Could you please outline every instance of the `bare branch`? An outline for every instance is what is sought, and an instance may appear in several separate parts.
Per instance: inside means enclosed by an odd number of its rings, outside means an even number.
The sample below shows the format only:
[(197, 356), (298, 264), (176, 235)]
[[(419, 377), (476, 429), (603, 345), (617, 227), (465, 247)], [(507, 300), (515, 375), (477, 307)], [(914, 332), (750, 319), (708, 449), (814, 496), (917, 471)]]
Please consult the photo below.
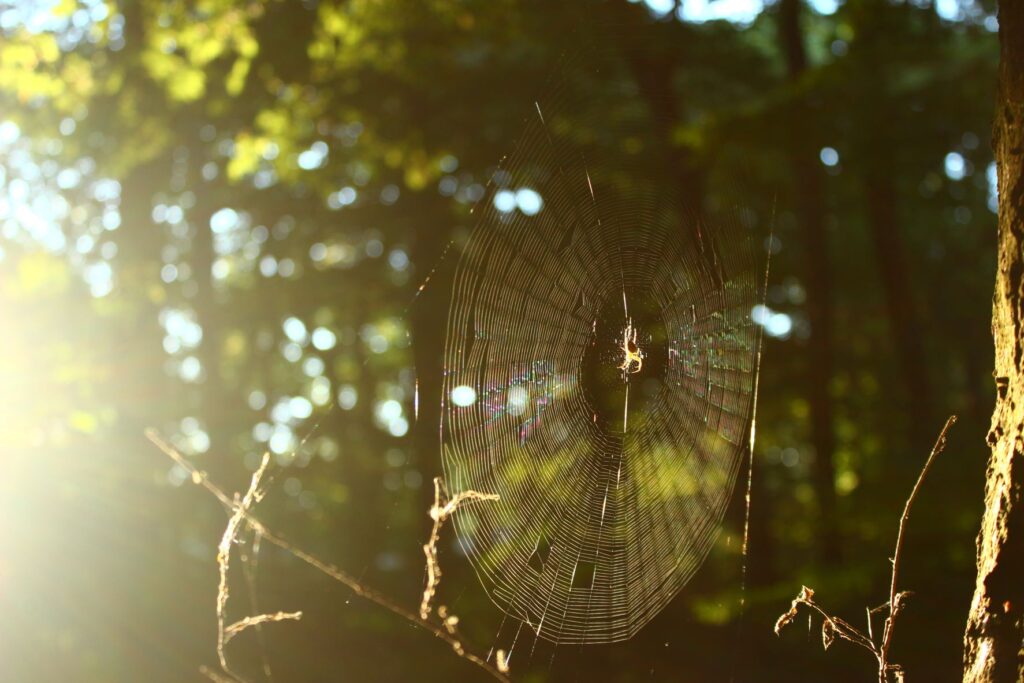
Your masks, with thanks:
[(901, 594), (897, 595), (897, 585), (906, 523), (909, 519), (911, 507), (915, 500), (924, 479), (938, 455), (945, 449), (948, 431), (957, 420), (956, 415), (949, 417), (939, 435), (905, 504), (898, 528), (897, 538), (892, 561), (893, 565), (890, 584), (889, 603), (890, 607), (889, 616), (886, 620), (880, 650), (880, 664), (879, 683), (886, 683), (888, 667), (888, 653), (893, 636), (895, 619), (900, 610)]
[[(434, 477), (434, 502), (428, 513), (433, 521), (432, 531), (427, 543), (423, 547), (426, 563), (427, 581), (421, 602), (419, 614), (422, 620), (428, 619), (431, 611), (431, 603), (441, 576), (441, 571), (437, 556), (436, 544), (439, 540), (441, 527), (446, 519), (463, 503), (478, 500), (494, 501), (499, 500), (498, 494), (486, 494), (471, 490), (458, 493), (442, 505), (441, 481), (440, 477)], [(448, 627), (448, 619), (444, 623)]]
[[(789, 609), (778, 618), (774, 628), (776, 635), (797, 618), (799, 605), (803, 605), (821, 615), (823, 619), (822, 632), (823, 646), (827, 650), (838, 636), (871, 652), (878, 662), (878, 683), (888, 683), (890, 675), (899, 683), (905, 679), (902, 666), (888, 662), (888, 655), (894, 631), (895, 618), (900, 613), (907, 597), (912, 594), (908, 591), (897, 592), (898, 579), (905, 529), (911, 509), (924, 479), (936, 458), (945, 448), (948, 430), (956, 421), (956, 416), (951, 416), (946, 422), (905, 504), (899, 525), (895, 549), (893, 555), (889, 599), (884, 605), (871, 609), (866, 607), (867, 635), (840, 618), (829, 614), (814, 601), (814, 591), (804, 586), (799, 594), (792, 601)], [(877, 644), (874, 639), (872, 616), (880, 611), (888, 611), (881, 642)]]
[[(451, 646), (455, 653), (488, 673), (493, 679), (509, 683), (508, 676), (483, 658), (466, 651), (457, 637), (447, 632), (444, 626), (431, 621), (421, 619), (415, 614), (399, 605), (386, 596), (372, 588), (363, 584), (348, 573), (298, 548), (268, 528), (247, 509), (242, 516), (248, 526), (258, 533), (262, 538), (348, 588), (357, 595), (372, 602), (407, 621), (428, 631)], [(170, 458), (190, 474), (194, 483), (203, 488), (216, 498), (228, 509), (237, 512), (234, 501), (203, 472), (198, 469), (153, 430), (147, 430), (146, 436)], [(220, 683), (226, 679), (237, 683), (235, 677), (214, 679), (209, 674), (210, 669), (204, 668), (204, 675)]]
[[(224, 648), (227, 641), (225, 623), (226, 607), (229, 595), (228, 576), (231, 547), (235, 541), (238, 528), (250, 509), (262, 496), (259, 486), (270, 462), (269, 453), (265, 453), (258, 468), (252, 476), (248, 490), (240, 500), (237, 495), (233, 513), (230, 518), (218, 546), (217, 562), (219, 570), (219, 582), (216, 606), (218, 628), (217, 635), (217, 653), (221, 667), (225, 672), (232, 673), (228, 665)], [(197, 477), (193, 473), (193, 481)]]
[[(259, 606), (256, 584), (262, 537), (258, 530), (252, 532), (252, 539), (247, 548), (243, 546), (240, 556), (249, 604), (249, 610), (251, 614), (261, 614), (262, 612)], [(264, 677), (269, 682), (273, 682), (273, 675), (268, 656), (266, 640), (261, 625), (255, 626)]]

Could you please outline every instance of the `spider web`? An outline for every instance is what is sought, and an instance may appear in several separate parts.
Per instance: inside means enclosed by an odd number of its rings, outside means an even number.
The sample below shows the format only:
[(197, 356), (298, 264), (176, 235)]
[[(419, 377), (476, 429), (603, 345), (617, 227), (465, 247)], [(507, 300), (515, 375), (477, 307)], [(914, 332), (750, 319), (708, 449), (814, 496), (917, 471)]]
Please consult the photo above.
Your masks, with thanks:
[[(533, 111), (515, 153), (498, 173), (457, 266), (447, 329), (441, 426), (443, 468), (449, 488), (497, 493), (498, 501), (461, 510), (453, 517), (459, 540), (490, 598), (508, 615), (528, 625), (538, 637), (556, 644), (606, 643), (630, 638), (673, 599), (703, 562), (714, 542), (745, 453), (753, 401), (758, 336), (750, 314), (758, 295), (758, 274), (751, 239), (734, 215), (709, 219), (683, 206), (669, 180), (643, 162), (644, 154), (608, 154), (608, 144), (582, 138), (556, 102)], [(625, 119), (623, 140), (643, 130)]]

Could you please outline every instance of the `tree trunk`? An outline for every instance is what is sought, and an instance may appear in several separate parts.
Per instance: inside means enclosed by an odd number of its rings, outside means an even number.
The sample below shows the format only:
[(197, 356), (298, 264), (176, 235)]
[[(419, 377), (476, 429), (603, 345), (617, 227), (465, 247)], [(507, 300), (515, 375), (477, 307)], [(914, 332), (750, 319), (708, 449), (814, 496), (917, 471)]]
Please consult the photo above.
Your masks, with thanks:
[[(813, 479), (820, 513), (817, 526), (817, 545), (822, 561), (830, 565), (839, 561), (841, 547), (836, 506), (832, 405), (829, 390), (832, 373), (832, 349), (831, 278), (825, 222), (824, 187), (822, 172), (815, 157), (815, 145), (809, 144), (801, 126), (798, 136), (790, 142), (790, 163), (797, 186), (797, 212), (805, 248), (804, 276), (807, 294), (807, 308), (811, 330), (809, 342), (809, 361), (806, 379), (811, 421), (811, 437), (815, 452)], [(795, 86), (808, 67), (800, 23), (800, 0), (782, 0), (779, 6), (779, 37), (786, 60), (789, 80)], [(811, 115), (805, 101), (797, 102), (798, 119), (807, 120)]]
[(926, 449), (934, 437), (929, 431), (932, 425), (931, 394), (923, 343), (923, 331), (913, 299), (910, 275), (907, 270), (907, 258), (896, 209), (898, 200), (891, 176), (893, 165), (884, 159), (888, 156), (881, 150), (875, 150), (881, 160), (868, 174), (865, 184), (868, 217), (884, 292), (891, 333), (894, 338), (898, 360), (908, 399), (909, 434), (911, 451)]
[(978, 575), (965, 635), (964, 683), (1008, 683), (1024, 680), (1024, 2), (1006, 1), (999, 4), (1001, 60), (993, 143), (998, 172), (999, 202), (998, 233), (998, 262), (993, 305), (993, 329), (995, 352), (996, 404), (987, 441), (991, 449), (986, 478), (985, 509), (978, 541)]
[(899, 87), (891, 76), (891, 65), (886, 62), (888, 35), (893, 22), (903, 21), (894, 14), (893, 3), (883, 0), (866, 0), (853, 6), (853, 29), (857, 37), (860, 70), (870, 78), (874, 78), (872, 90), (857, 94), (860, 101), (871, 100), (872, 106), (860, 110), (861, 128), (857, 143), (863, 147), (861, 174), (865, 202), (867, 226), (874, 246), (885, 303), (890, 335), (896, 354), (897, 370), (902, 379), (907, 410), (908, 452), (927, 452), (934, 440), (931, 390), (924, 348), (923, 325), (915, 302), (912, 273), (908, 268), (907, 252), (899, 210), (900, 195), (895, 179), (899, 177), (899, 159), (893, 151), (899, 149), (903, 141), (894, 137), (892, 121), (905, 117), (905, 112), (891, 102)]
[(136, 439), (143, 453), (152, 447), (144, 437), (144, 430), (167, 419), (167, 409), (173, 402), (173, 386), (163, 368), (165, 354), (162, 344), (164, 332), (158, 318), (162, 285), (159, 275), (161, 264), (160, 252), (163, 242), (160, 229), (151, 219), (153, 188), (163, 187), (170, 172), (170, 160), (161, 156), (133, 167), (122, 179), (121, 228), (114, 234), (118, 249), (115, 264), (119, 285), (113, 294), (118, 307), (127, 314), (117, 320), (118, 356), (123, 367), (127, 369), (117, 381), (117, 398), (120, 402), (118, 426), (122, 433)]

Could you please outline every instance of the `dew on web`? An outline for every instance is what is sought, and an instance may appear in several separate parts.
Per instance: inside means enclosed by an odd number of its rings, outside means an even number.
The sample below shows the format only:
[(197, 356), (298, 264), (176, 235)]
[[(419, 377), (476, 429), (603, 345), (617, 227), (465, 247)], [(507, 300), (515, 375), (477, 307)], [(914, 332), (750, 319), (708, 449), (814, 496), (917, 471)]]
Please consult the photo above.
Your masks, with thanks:
[[(601, 146), (574, 138), (572, 125), (556, 109), (537, 104), (515, 153), (511, 154), (475, 214), (478, 221), (464, 248), (455, 273), (444, 360), (441, 431), (445, 479), (454, 490), (493, 491), (498, 500), (453, 517), (459, 539), (491, 600), (541, 639), (557, 644), (606, 643), (630, 638), (670, 602), (701, 565), (714, 543), (748, 446), (759, 336), (750, 315), (761, 286), (751, 238), (735, 218), (712, 218), (686, 209), (662, 178), (604, 161)], [(512, 658), (514, 644), (501, 654), (503, 666)], [(518, 207), (516, 196), (527, 197), (529, 206)]]

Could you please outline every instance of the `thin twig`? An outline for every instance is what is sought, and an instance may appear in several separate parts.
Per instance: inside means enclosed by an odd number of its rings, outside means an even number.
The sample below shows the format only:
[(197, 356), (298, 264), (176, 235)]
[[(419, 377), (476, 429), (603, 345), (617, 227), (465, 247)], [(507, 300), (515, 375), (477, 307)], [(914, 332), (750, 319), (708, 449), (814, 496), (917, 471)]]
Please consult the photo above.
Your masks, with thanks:
[(235, 541), (238, 527), (249, 512), (252, 505), (260, 499), (262, 495), (259, 488), (262, 478), (266, 471), (270, 461), (269, 453), (265, 453), (258, 468), (252, 476), (248, 490), (242, 498), (236, 496), (233, 513), (230, 518), (218, 546), (217, 562), (219, 570), (219, 582), (216, 606), (217, 624), (217, 654), (222, 670), (234, 676), (227, 662), (225, 647), (227, 640), (225, 622), (226, 607), (229, 595), (228, 578), (231, 548)]
[[(244, 549), (241, 554), (242, 566), (250, 612), (254, 614), (261, 614), (257, 592), (257, 576), (261, 545), (261, 534), (257, 531), (253, 531), (248, 553)], [(267, 652), (266, 640), (261, 624), (256, 624), (255, 629), (258, 642), (264, 677), (269, 683), (273, 681), (273, 675)]]
[[(422, 620), (408, 609), (402, 607), (374, 589), (359, 582), (356, 578), (340, 569), (298, 548), (268, 528), (250, 512), (246, 511), (243, 516), (247, 524), (267, 541), (349, 588), (357, 595), (372, 602), (409, 622), (426, 630), (450, 645), (455, 653), (483, 670), (496, 680), (510, 683), (509, 677), (484, 659), (465, 650), (459, 639), (446, 631), (444, 627), (432, 621)], [(146, 430), (146, 436), (166, 455), (191, 475), (193, 483), (205, 489), (229, 509), (235, 509), (233, 500), (203, 472), (199, 470), (173, 447), (153, 430)]]
[[(824, 647), (828, 648), (836, 636), (841, 637), (871, 652), (878, 663), (878, 683), (888, 683), (890, 673), (894, 674), (898, 682), (903, 680), (903, 669), (899, 665), (890, 663), (888, 657), (894, 631), (895, 619), (901, 610), (908, 591), (897, 591), (898, 580), (905, 530), (910, 515), (910, 511), (925, 478), (937, 457), (945, 448), (948, 431), (956, 421), (956, 416), (951, 416), (946, 422), (929, 455), (907, 500), (900, 520), (892, 563), (889, 598), (887, 603), (873, 609), (866, 609), (867, 619), (867, 635), (842, 619), (829, 614), (813, 600), (814, 591), (805, 586), (791, 603), (790, 609), (778, 618), (774, 629), (777, 635), (797, 617), (799, 605), (804, 605), (823, 616), (822, 634)], [(888, 610), (881, 641), (876, 645), (871, 618), (875, 613)]]
[(302, 611), (290, 612), (286, 612), (281, 611), (274, 613), (270, 613), (253, 616), (249, 616), (235, 622), (224, 629), (224, 643), (229, 642), (234, 636), (251, 627), (257, 627), (265, 623), (279, 622), (290, 620), (296, 621), (301, 619), (302, 615)]
[(900, 520), (892, 563), (892, 570), (889, 597), (889, 616), (886, 620), (880, 650), (881, 663), (880, 661), (879, 683), (886, 683), (888, 664), (888, 652), (893, 636), (895, 619), (900, 610), (900, 596), (897, 592), (897, 584), (906, 524), (909, 518), (911, 507), (914, 502), (924, 479), (936, 458), (945, 448), (948, 431), (957, 419), (955, 415), (948, 418), (934, 445), (926, 462), (907, 500)]
[[(421, 602), (419, 614), (422, 620), (428, 619), (431, 611), (431, 602), (436, 592), (436, 588), (440, 581), (441, 571), (437, 556), (436, 545), (440, 537), (440, 530), (444, 522), (462, 503), (472, 501), (497, 501), (500, 497), (496, 494), (486, 494), (471, 490), (458, 493), (442, 505), (441, 477), (434, 477), (434, 502), (428, 513), (433, 521), (431, 533), (427, 543), (423, 547), (426, 563), (427, 580)], [(449, 618), (442, 615), (447, 630), (451, 631)]]

